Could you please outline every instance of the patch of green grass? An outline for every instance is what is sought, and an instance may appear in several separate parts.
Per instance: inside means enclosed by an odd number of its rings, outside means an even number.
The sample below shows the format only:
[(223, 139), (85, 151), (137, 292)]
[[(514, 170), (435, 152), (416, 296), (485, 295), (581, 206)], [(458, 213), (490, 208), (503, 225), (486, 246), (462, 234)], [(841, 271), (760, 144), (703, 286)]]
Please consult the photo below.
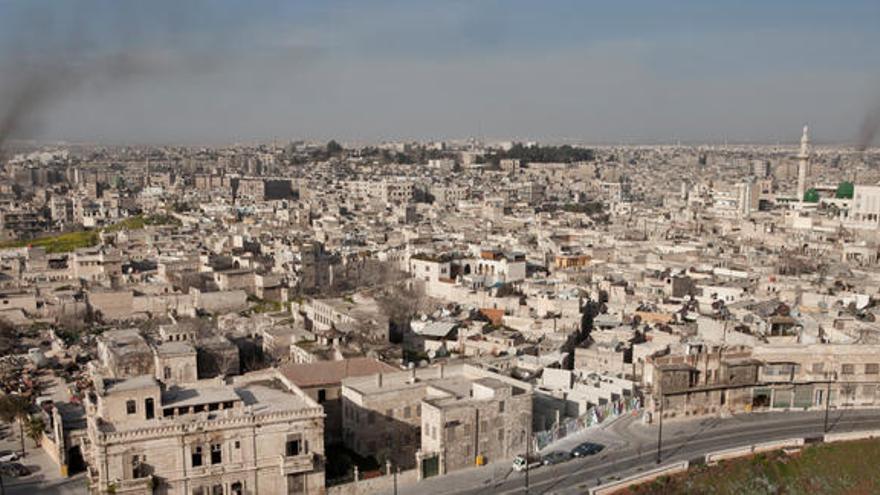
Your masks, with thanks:
[(279, 312), (284, 310), (284, 303), (277, 301), (263, 300), (258, 298), (254, 298), (255, 306), (252, 308), (255, 313), (262, 313)]
[(87, 230), (67, 233), (35, 239), (8, 241), (0, 243), (0, 248), (9, 248), (30, 246), (39, 247), (44, 247), (47, 253), (54, 253), (69, 252), (80, 248), (94, 246), (99, 242), (98, 231)]
[(871, 440), (814, 445), (806, 448), (799, 454), (788, 456), (780, 451), (727, 461), (713, 467), (703, 467), (692, 469), (684, 474), (627, 489), (623, 493), (650, 495), (682, 493), (729, 495), (750, 494), (758, 495), (785, 494), (808, 494), (839, 495), (880, 493), (880, 472), (876, 468), (876, 459), (880, 458), (880, 440)]
[(143, 229), (145, 224), (144, 217), (140, 215), (127, 218), (108, 226), (103, 229), (107, 232), (115, 232), (125, 230), (138, 230)]
[(147, 225), (179, 225), (180, 221), (170, 215), (159, 214), (146, 216), (140, 215), (127, 218), (99, 230), (82, 230), (33, 239), (21, 240), (15, 240), (0, 242), (0, 249), (7, 248), (16, 248), (29, 246), (44, 247), (47, 253), (56, 253), (71, 252), (77, 249), (94, 246), (99, 243), (99, 235), (100, 231), (113, 232), (124, 230), (137, 230), (142, 229)]

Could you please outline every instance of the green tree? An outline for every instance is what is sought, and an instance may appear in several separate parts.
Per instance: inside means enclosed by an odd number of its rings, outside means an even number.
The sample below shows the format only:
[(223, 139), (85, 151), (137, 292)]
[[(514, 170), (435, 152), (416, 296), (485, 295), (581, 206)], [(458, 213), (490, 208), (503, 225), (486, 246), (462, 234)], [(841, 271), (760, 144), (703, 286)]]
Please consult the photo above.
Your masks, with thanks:
[(41, 444), (41, 440), (42, 440), (45, 427), (45, 423), (42, 417), (36, 416), (29, 417), (26, 427), (26, 434), (34, 443), (38, 448)]
[(25, 446), (25, 441), (24, 422), (30, 419), (29, 413), (31, 405), (30, 400), (20, 395), (14, 394), (10, 394), (0, 398), (0, 420), (8, 423), (19, 422), (21, 441), (21, 451), (23, 455), (26, 451)]
[(330, 140), (326, 146), (326, 150), (329, 155), (336, 155), (342, 153), (344, 149), (338, 142), (334, 140)]

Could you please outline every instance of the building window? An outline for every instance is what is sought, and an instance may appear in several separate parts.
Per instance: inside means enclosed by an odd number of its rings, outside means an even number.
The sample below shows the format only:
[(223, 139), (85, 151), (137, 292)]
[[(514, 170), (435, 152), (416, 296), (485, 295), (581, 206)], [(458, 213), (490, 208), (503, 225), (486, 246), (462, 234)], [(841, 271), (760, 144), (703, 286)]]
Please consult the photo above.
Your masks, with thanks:
[(876, 363), (869, 363), (865, 365), (865, 374), (869, 375), (873, 375), (880, 374), (880, 364)]
[(155, 418), (155, 404), (153, 398), (145, 398), (145, 416), (147, 420)]
[(324, 403), (326, 400), (326, 390), (324, 389), (319, 389), (318, 392), (318, 397), (317, 401), (320, 403)]
[(230, 491), (231, 495), (243, 495), (243, 483), (241, 482), (234, 482), (231, 486)]
[(500, 401), (499, 403), (498, 412), (500, 413), (504, 413), (505, 411), (505, 401)]
[(815, 374), (823, 373), (824, 369), (824, 363), (818, 362), (820, 363), (813, 363), (812, 368), (812, 372)]
[(850, 375), (854, 374), (855, 370), (855, 365), (853, 364), (843, 364), (842, 367), (842, 374), (846, 375)]
[(410, 418), (411, 416), (411, 408), (410, 406), (406, 406), (404, 409), (404, 418)]
[(234, 448), (236, 449), (240, 449), (240, 441), (236, 440), (234, 443)]
[(167, 366), (165, 366), (163, 370), (163, 375), (165, 380), (167, 380), (171, 379), (171, 368)]
[(197, 467), (202, 466), (203, 459), (202, 458), (202, 446), (195, 446), (192, 451), (191, 460), (192, 467)]
[(192, 491), (192, 495), (205, 495), (205, 489), (202, 487), (194, 487)]
[(127, 401), (126, 402), (126, 410), (127, 414), (131, 415), (132, 414), (136, 414), (136, 401), (134, 400), (129, 400)]
[(216, 444), (211, 444), (211, 464), (220, 464), (222, 461), (222, 445), (218, 443)]
[(297, 435), (293, 437), (289, 437), (286, 443), (286, 456), (296, 456), (300, 454), (302, 450), (302, 441), (301, 436)]
[(223, 485), (219, 484), (215, 484), (214, 486), (213, 484), (211, 491), (211, 495), (223, 495)]

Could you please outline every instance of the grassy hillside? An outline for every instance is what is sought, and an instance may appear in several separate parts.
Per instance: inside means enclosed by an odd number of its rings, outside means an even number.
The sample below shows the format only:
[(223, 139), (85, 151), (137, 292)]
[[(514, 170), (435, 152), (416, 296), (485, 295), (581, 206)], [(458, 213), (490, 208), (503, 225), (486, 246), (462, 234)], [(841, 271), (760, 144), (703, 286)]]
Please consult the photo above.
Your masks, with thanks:
[(663, 478), (648, 484), (624, 490), (621, 494), (638, 495), (704, 494), (709, 495), (776, 495), (781, 494), (864, 495), (880, 493), (880, 472), (877, 468), (877, 461), (880, 457), (880, 440), (865, 440), (851, 442), (813, 445), (790, 457), (781, 452), (770, 453), (725, 462), (713, 467), (699, 467), (679, 476)]

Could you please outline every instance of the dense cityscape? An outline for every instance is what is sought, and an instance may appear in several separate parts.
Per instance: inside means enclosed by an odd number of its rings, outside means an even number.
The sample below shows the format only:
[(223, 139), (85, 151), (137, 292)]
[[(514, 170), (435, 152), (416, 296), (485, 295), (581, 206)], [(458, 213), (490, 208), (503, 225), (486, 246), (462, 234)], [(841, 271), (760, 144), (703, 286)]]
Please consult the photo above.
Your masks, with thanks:
[[(877, 405), (880, 364), (877, 312), (880, 193), (876, 151), (812, 146), (806, 126), (797, 144), (770, 146), (638, 146), (592, 147), (505, 142), (387, 142), (369, 146), (300, 142), (216, 148), (49, 146), (11, 151), (2, 168), (2, 290), (4, 415), (29, 427), (21, 432), (45, 450), (52, 472), (81, 479), (93, 493), (224, 493), (361, 493), (390, 491), (392, 482), (411, 493), (428, 493), (430, 480), (473, 475), (473, 466), (514, 466), (506, 481), (518, 489), (531, 457), (621, 417), (639, 418), (634, 427), (653, 432), (659, 424), (764, 411), (852, 410)], [(25, 413), (15, 412), (14, 397), (26, 401)]]
[(348, 0), (150, 0), (0, 0), (0, 495), (862, 495), (880, 493), (880, 120), (880, 3), (861, 0), (547, 2)]

